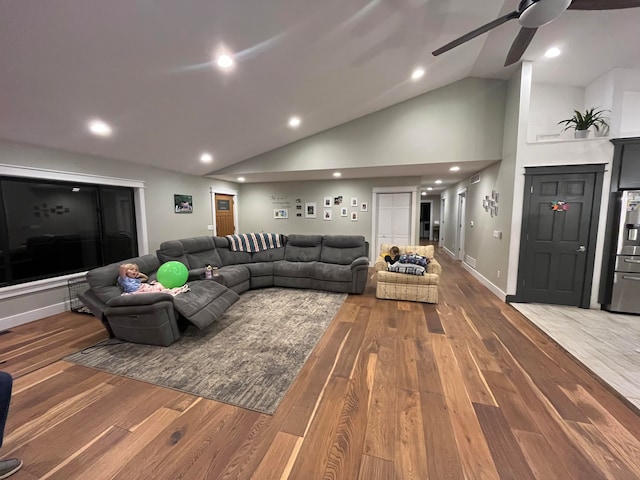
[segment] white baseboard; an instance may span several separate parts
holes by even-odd
[[[506,302],[506,293],[482,275],[476,270],[467,264],[462,261],[462,266],[473,276],[491,291],[495,295],[499,298],[504,302]]]
[[[0,318],[0,331],[4,331],[17,326],[39,320],[46,317],[64,312],[68,310],[68,302],[59,302],[61,303],[51,305],[4,318]]]

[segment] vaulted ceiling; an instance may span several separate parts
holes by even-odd
[[[149,165],[195,175],[203,175],[470,76],[507,79],[518,66],[503,67],[505,56],[520,27],[513,20],[436,58],[430,52],[459,36],[517,8],[518,0],[260,0],[154,0],[57,0],[18,0],[0,2],[0,138]],[[522,58],[534,62],[534,80],[582,87],[615,67],[640,68],[639,30],[640,8],[612,11],[566,11],[551,24],[541,27]],[[86,122],[96,117],[109,123],[114,131],[108,138],[89,135]],[[221,51],[230,54],[236,63],[230,70],[222,70],[214,63]],[[546,59],[542,54],[554,44],[564,52],[558,58]],[[286,124],[293,114],[303,121],[295,130]],[[414,82],[409,76],[418,67],[424,68],[424,76]],[[211,163],[199,161],[203,152],[211,153]]]

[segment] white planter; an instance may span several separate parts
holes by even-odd
[[[574,134],[574,138],[579,139],[581,139],[588,138],[590,131],[588,130],[575,130]]]

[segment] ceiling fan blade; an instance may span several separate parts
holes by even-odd
[[[432,52],[435,57],[450,50],[486,32],[487,32],[512,19],[518,18],[519,13],[515,11],[508,14],[482,26],[456,39]]]
[[[522,27],[514,41],[507,55],[504,66],[508,66],[518,61],[522,56],[531,42],[538,28],[530,28]]]
[[[623,9],[640,7],[640,0],[573,0],[568,9],[577,10],[602,10]]]

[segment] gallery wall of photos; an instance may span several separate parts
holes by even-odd
[[[357,222],[361,214],[369,211],[369,206],[367,201],[361,201],[356,197],[346,197],[342,195],[334,196],[325,196],[322,202],[312,201],[307,201],[301,198],[296,198],[294,205],[289,201],[286,196],[280,197],[272,195],[271,199],[274,204],[273,219],[288,219],[290,216],[311,219],[321,218],[325,221],[331,221],[341,219]]]

